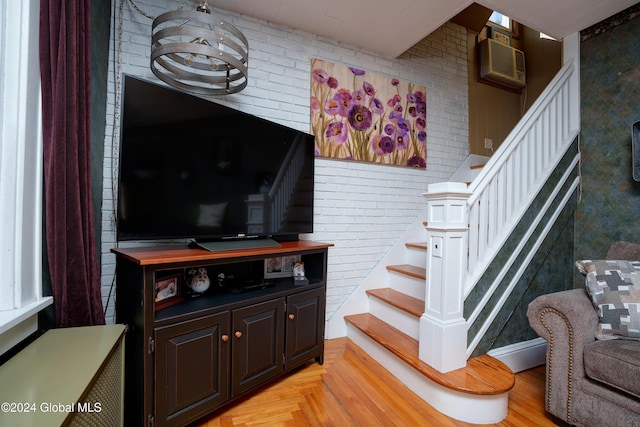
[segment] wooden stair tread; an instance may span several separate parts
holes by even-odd
[[[415,266],[407,264],[400,265],[392,265],[386,266],[387,270],[392,271],[410,276],[424,280],[426,280],[426,268],[422,267]]]
[[[424,250],[426,251],[427,250],[427,246],[426,242],[408,242],[410,243],[405,243],[405,245],[407,248],[411,248]]]
[[[397,308],[417,317],[421,317],[424,312],[425,303],[421,300],[402,293],[390,288],[383,288],[379,289],[366,290],[367,295],[377,298]]]
[[[347,316],[344,319],[372,339],[431,380],[451,390],[476,395],[496,395],[508,392],[515,385],[515,375],[506,365],[491,356],[485,355],[468,360],[466,367],[446,373],[442,373],[418,359],[418,341],[399,331],[371,314],[366,313]]]

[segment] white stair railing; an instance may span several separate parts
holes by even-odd
[[[425,302],[425,312],[420,321],[420,359],[442,372],[448,372],[466,365],[468,320],[463,318],[464,299],[476,284],[555,169],[579,133],[579,72],[573,60],[569,59],[469,186],[461,183],[442,183],[430,185],[427,194],[427,229],[429,253],[427,261],[427,298]]]
[[[579,132],[579,122],[572,123],[572,100],[576,95],[571,92],[571,78],[574,74],[575,67],[572,61],[565,65],[534,104],[519,124],[508,136],[495,154],[486,164],[482,171],[470,185],[469,190],[472,194],[467,201],[469,225],[469,245],[467,273],[463,295],[468,295],[499,249],[504,243],[520,220],[529,206],[552,173]]]

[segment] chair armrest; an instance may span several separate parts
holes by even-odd
[[[570,416],[572,397],[575,397],[574,388],[579,381],[585,377],[583,358],[584,347],[595,340],[595,335],[598,323],[598,316],[584,288],[565,291],[539,296],[529,304],[527,315],[530,325],[536,333],[547,341],[546,360],[546,407],[549,412],[567,421]]]
[[[570,328],[573,342],[573,350],[581,355],[584,345],[594,341],[598,322],[598,317],[597,313],[584,289],[574,289],[570,290],[543,295],[533,300],[529,305],[527,314],[530,325],[538,335],[548,341],[551,339],[568,341],[570,337],[566,328]],[[555,315],[563,320],[559,323],[549,321],[553,318],[548,315]]]

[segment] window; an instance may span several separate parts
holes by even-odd
[[[509,17],[497,11],[493,11],[488,20],[487,26],[492,27],[499,32],[508,33],[512,38],[516,39],[520,39],[520,24]]]
[[[511,31],[511,21],[509,17],[499,12],[495,11],[490,15],[489,21],[497,25],[507,29]]]
[[[39,65],[38,54],[39,18],[39,0],[27,0],[19,2],[4,2],[0,8],[0,86],[2,90],[0,100],[0,254],[0,355],[37,330],[37,313],[53,302],[51,297],[42,298],[42,175],[42,138]]]

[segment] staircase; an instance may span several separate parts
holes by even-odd
[[[507,300],[522,272],[517,263],[528,262],[544,237],[576,191],[579,154],[573,152],[579,130],[579,72],[568,54],[567,63],[483,168],[474,170],[472,179],[431,185],[427,194],[427,223],[411,228],[414,238],[427,243],[410,243],[404,235],[400,240],[403,248],[392,249],[385,271],[376,267],[373,275],[380,278],[380,286],[372,286],[373,279],[368,278],[353,298],[360,301],[344,312],[348,337],[437,410],[459,421],[484,424],[500,422],[507,415],[509,390],[514,386],[514,374],[505,364],[486,354],[470,356]],[[491,272],[491,282],[480,287],[485,296],[478,297],[476,286],[517,226],[519,231],[516,242],[508,241],[515,248],[500,272]],[[534,203],[539,214],[533,218],[525,213]],[[564,42],[570,49],[577,44],[577,37]],[[362,312],[348,311],[364,305],[368,308]],[[466,299],[471,293],[474,298],[469,305]],[[510,268],[519,270],[513,275]],[[522,233],[522,226],[530,228]]]
[[[420,319],[425,309],[425,294],[426,268],[420,266],[426,265],[427,243],[409,243],[404,244],[407,252],[406,257],[411,263],[386,266],[389,276],[388,287],[366,290],[369,303],[369,312],[345,316],[347,324],[347,336],[406,384],[410,385],[413,391],[441,412],[462,421],[485,424],[499,422],[508,405],[507,394],[515,382],[514,374],[506,365],[492,357],[485,355],[470,360],[465,368],[448,373],[442,373],[419,359],[419,337]],[[480,409],[474,401],[479,395],[484,403]],[[480,411],[485,414],[479,417]]]

